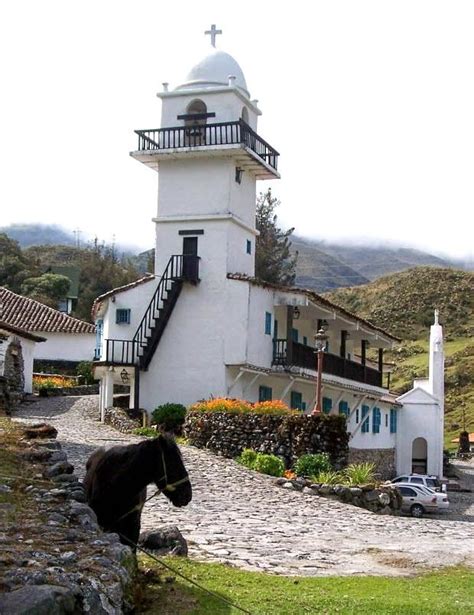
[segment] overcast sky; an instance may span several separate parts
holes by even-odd
[[[459,257],[473,255],[474,149],[474,1],[403,0],[280,2],[274,0],[175,2],[159,0],[5,0],[0,6],[0,137],[0,225],[18,222],[56,223],[109,241],[115,233],[117,241],[151,248],[155,237],[151,219],[156,213],[157,174],[128,156],[136,146],[134,129],[159,127],[160,101],[155,97],[165,80],[176,86],[210,46],[202,32],[215,22],[223,31],[217,45],[234,56],[243,69],[252,98],[257,98],[263,114],[259,121],[259,134],[280,152],[281,180],[271,182],[274,194],[281,199],[280,222],[295,227],[299,234],[331,240],[393,242]]]

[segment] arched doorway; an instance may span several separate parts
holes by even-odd
[[[187,106],[187,117],[185,121],[185,135],[186,145],[191,146],[195,146],[204,145],[206,142],[206,136],[207,108],[206,104],[201,99],[195,99]]]
[[[419,437],[414,440],[412,446],[412,473],[427,474],[427,442],[425,438]]]

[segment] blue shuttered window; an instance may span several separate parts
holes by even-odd
[[[98,319],[96,322],[96,333],[95,356],[95,360],[100,359],[101,355],[101,351],[103,334],[103,319]]]
[[[369,415],[368,417],[369,411],[369,407],[363,404],[362,409],[362,423],[361,432],[364,433],[368,433],[370,429],[369,420]]]
[[[380,433],[381,416],[381,412],[379,407],[374,407],[372,413],[372,433],[377,434],[375,433]]]
[[[302,393],[295,391],[291,391],[290,400],[290,405],[291,409],[303,410],[303,402]]]
[[[397,431],[397,410],[392,408],[391,410],[390,408],[390,433],[396,433]]]
[[[303,345],[307,346],[308,345],[308,341],[306,336],[303,336]]]
[[[272,317],[271,313],[267,312],[265,312],[265,334],[270,335],[271,335],[272,321]]]
[[[272,400],[272,388],[267,386],[261,385],[259,388],[259,402],[270,401]]]
[[[339,404],[339,414],[343,415],[346,417],[350,416],[349,415],[349,411],[348,402],[346,401],[340,401]]]
[[[298,330],[294,328],[292,330],[292,338],[293,342],[298,342],[299,334]]]
[[[116,308],[116,324],[130,324],[131,309]]]
[[[356,410],[356,423],[359,423],[360,417],[360,411],[358,407]]]
[[[247,254],[251,254],[251,252],[252,244],[250,240],[247,240],[246,249]]]
[[[332,400],[331,398],[323,397],[322,402],[322,410],[324,414],[329,414],[332,408]]]

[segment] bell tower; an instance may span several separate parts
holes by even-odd
[[[226,52],[215,48],[217,35],[222,33],[213,25],[209,31],[211,46],[210,52],[192,68],[183,82],[171,90],[166,82],[158,96],[162,102],[161,127],[153,130],[138,130],[138,149],[130,154],[136,159],[158,172],[158,202],[156,218],[156,247],[155,274],[160,277],[172,255],[193,254],[199,256],[199,276],[202,283],[215,286],[218,280],[226,279],[227,273],[243,273],[253,277],[255,269],[255,240],[256,180],[278,178],[278,152],[257,134],[257,124],[260,111],[255,100],[251,100],[243,72],[236,60]]]

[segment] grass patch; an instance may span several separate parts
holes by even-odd
[[[291,615],[307,613],[375,614],[429,614],[444,615],[458,613],[474,613],[474,574],[472,570],[460,567],[452,568],[413,577],[396,578],[378,577],[341,577],[319,578],[287,577],[242,571],[223,564],[202,563],[186,559],[168,557],[164,560],[174,568],[210,590],[224,597],[256,615]],[[140,558],[142,604],[138,612],[147,615],[235,615],[240,612],[198,589],[161,567],[148,557],[144,556]]]

